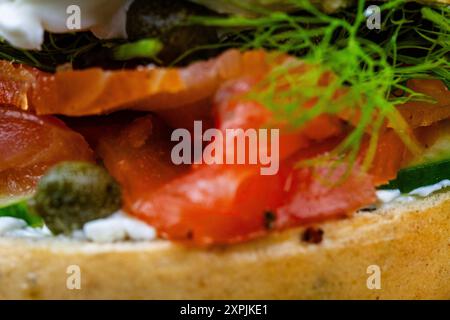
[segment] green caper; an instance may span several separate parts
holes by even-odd
[[[30,200],[29,207],[42,217],[50,230],[56,234],[69,234],[74,230],[79,229],[87,222],[95,219],[104,218],[121,208],[121,193],[120,188],[116,181],[110,176],[106,170],[101,167],[91,163],[85,162],[63,162],[51,168],[39,182],[35,196]]]
[[[130,40],[137,40],[145,38],[156,38],[160,40],[164,46],[158,57],[163,63],[167,64],[172,62],[180,56],[190,49],[204,45],[217,43],[218,39],[217,32],[215,28],[205,26],[189,24],[189,17],[194,16],[204,16],[215,15],[217,14],[204,7],[184,0],[154,0],[150,1],[146,0],[135,0],[131,5],[127,13],[127,23],[126,27],[128,36]]]

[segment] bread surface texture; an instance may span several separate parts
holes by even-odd
[[[314,230],[323,229],[323,240],[319,243],[310,243],[303,240],[306,227],[271,234],[262,239],[242,244],[204,249],[188,247],[166,241],[134,243],[98,244],[57,239],[41,240],[0,238],[0,299],[450,299],[450,192],[438,194],[406,204],[399,204],[372,212],[359,213],[351,218],[314,225]],[[79,267],[80,289],[73,288],[70,281]]]

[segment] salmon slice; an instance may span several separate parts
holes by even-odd
[[[242,53],[237,50],[229,50],[218,57],[207,61],[198,62],[184,68],[169,68],[143,67],[132,70],[106,71],[99,68],[75,71],[60,71],[53,75],[45,74],[39,77],[32,93],[33,106],[38,114],[62,114],[72,116],[94,115],[108,113],[121,109],[130,109],[148,111],[157,111],[174,109],[182,107],[208,104],[210,100],[220,85],[226,81],[246,75],[255,75],[267,73],[271,65],[268,53],[261,50]]]
[[[9,105],[18,107],[22,109],[28,109],[28,92],[30,91],[36,80],[37,71],[26,68],[22,66],[18,66],[6,61],[0,61],[0,105]]]
[[[13,108],[0,106],[0,197],[20,195],[32,191],[39,179],[49,167],[61,161],[70,160],[78,160],[93,161],[93,153],[82,136],[66,127],[62,121],[50,116],[39,116]]]
[[[427,126],[429,126],[439,121],[447,119],[450,117],[450,92],[447,86],[441,80],[418,79],[408,81],[408,87],[416,92],[424,94],[429,97],[433,98],[435,101],[434,103],[430,102],[411,101],[397,107],[405,119],[412,128]]]

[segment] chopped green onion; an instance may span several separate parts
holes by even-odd
[[[137,58],[153,58],[163,49],[163,44],[159,40],[151,38],[152,39],[145,39],[134,42],[121,45],[118,46],[113,49],[113,55],[114,59],[122,61],[129,60]]]

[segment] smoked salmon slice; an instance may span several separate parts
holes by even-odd
[[[147,111],[165,110],[201,104],[209,102],[220,85],[226,81],[246,75],[256,75],[265,73],[271,66],[269,54],[264,51],[250,51],[242,53],[237,50],[229,50],[215,59],[194,63],[184,68],[175,68],[141,67],[134,70],[105,71],[99,68],[74,71],[61,71],[54,74],[47,74],[39,77],[32,95],[33,106],[38,114],[61,114],[72,116],[94,115],[108,113],[121,109],[131,109]]]
[[[10,107],[0,106],[0,197],[17,196],[32,191],[39,179],[49,167],[61,161],[70,160],[94,161],[93,153],[82,136],[66,127],[62,121],[50,116],[39,116]]]
[[[0,61],[0,105],[10,105],[24,109],[28,109],[28,94],[32,88],[36,81],[37,70],[33,70],[4,61]]]
[[[0,104],[12,105],[24,109],[34,109],[35,113],[43,115],[56,114],[71,116],[80,116],[106,114],[119,110],[128,109],[157,112],[172,126],[185,127],[187,120],[202,119],[208,114],[213,103],[213,98],[218,90],[230,80],[235,80],[252,78],[261,79],[276,67],[287,66],[288,73],[303,72],[311,67],[285,54],[268,52],[260,50],[242,52],[232,49],[211,60],[197,62],[182,68],[142,67],[132,70],[119,70],[111,71],[94,68],[82,70],[61,70],[53,74],[47,73],[31,68],[15,65],[5,61],[0,61]],[[446,85],[441,80],[410,80],[407,87],[436,99],[436,103],[412,101],[397,107],[411,127],[427,126],[450,117],[450,93]],[[294,62],[291,67],[289,62]]]
[[[408,87],[416,92],[424,94],[434,99],[436,101],[434,102],[411,101],[397,107],[400,112],[411,127],[414,128],[433,125],[432,124],[442,120],[448,119],[450,116],[450,92],[447,86],[441,80],[421,79],[411,80],[408,83]]]

